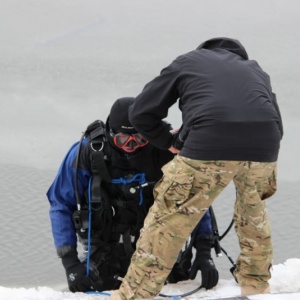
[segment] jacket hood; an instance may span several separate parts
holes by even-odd
[[[229,38],[221,37],[216,37],[218,38],[213,38],[206,41],[201,44],[197,47],[197,50],[202,49],[215,49],[219,48],[220,49],[224,49],[234,53],[240,56],[246,60],[248,60],[248,55],[245,49],[241,43],[237,40]]]

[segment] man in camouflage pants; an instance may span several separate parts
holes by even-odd
[[[238,41],[226,38],[216,38],[205,42],[195,50],[179,57],[156,78],[147,84],[130,109],[130,121],[148,140],[159,148],[166,148],[175,153],[179,153],[173,160],[163,167],[163,177],[157,184],[154,190],[155,201],[146,218],[131,264],[119,290],[113,293],[111,299],[129,300],[143,298],[153,298],[159,293],[176,260],[178,254],[187,238],[214,200],[230,182],[234,182],[237,192],[234,214],[235,227],[239,240],[241,250],[234,273],[244,295],[270,292],[268,281],[271,277],[270,270],[273,254],[269,221],[264,201],[276,192],[276,168],[280,142],[283,132],[280,114],[275,95],[272,91],[268,75],[254,61],[250,61],[244,48]],[[180,107],[182,111],[183,125],[175,142],[161,121],[167,114],[169,107],[177,101],[180,97]]]

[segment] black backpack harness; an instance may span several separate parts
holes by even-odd
[[[144,173],[139,173],[129,178],[122,178],[112,179],[108,171],[106,163],[110,160],[111,152],[109,143],[107,139],[108,130],[102,121],[97,120],[90,124],[82,135],[79,142],[75,164],[75,176],[74,180],[76,203],[77,201],[77,209],[73,215],[73,219],[76,229],[80,232],[91,231],[91,222],[92,207],[97,207],[97,217],[101,224],[101,240],[106,241],[110,239],[112,232],[116,232],[122,234],[123,244],[127,257],[131,258],[134,251],[131,235],[135,236],[134,245],[143,222],[137,207],[143,205],[143,188],[154,182],[147,182]],[[89,156],[91,176],[89,184],[87,199],[82,199],[79,192],[78,185],[78,170],[83,141],[85,138],[89,138]],[[119,198],[115,199],[111,199],[105,190],[102,188],[103,182],[111,184],[117,184],[130,185],[130,194],[139,193],[139,203],[137,204],[124,201]],[[121,224],[115,223],[113,219],[115,215],[115,208],[125,210],[129,208],[133,209],[136,205],[136,212],[135,216],[137,220],[135,226],[126,224]],[[90,246],[91,232],[88,233],[88,249]],[[137,184],[132,186],[133,182]]]

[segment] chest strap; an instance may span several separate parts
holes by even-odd
[[[105,182],[110,182],[111,179],[106,166],[105,161],[104,155],[102,149],[100,150],[93,150],[92,145],[95,143],[91,143],[92,150],[90,156],[92,157],[90,158],[91,164],[91,171],[93,179],[91,188],[92,194],[92,203],[100,203],[101,201],[101,186],[102,180],[107,181]]]

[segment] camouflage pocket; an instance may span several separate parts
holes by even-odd
[[[165,205],[169,208],[173,206],[178,206],[182,204],[188,200],[193,184],[194,176],[189,173],[191,172],[185,173],[184,171],[175,173],[171,172],[168,168],[164,169],[163,167],[164,176],[161,184],[161,188],[164,194]]]

